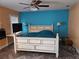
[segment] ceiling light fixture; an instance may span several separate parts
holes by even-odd
[[[30,10],[33,11],[38,11],[38,9],[34,7],[31,7]]]
[[[66,7],[70,7],[70,5],[66,5]]]

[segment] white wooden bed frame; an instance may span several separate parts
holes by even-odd
[[[18,32],[17,34],[13,34],[14,38],[14,47],[15,53],[18,51],[32,51],[41,52],[52,53],[56,53],[56,57],[58,58],[59,54],[59,36],[57,32],[56,37],[57,38],[48,38],[34,37],[18,37],[15,35],[19,34]],[[42,30],[52,30],[53,32],[53,26],[51,25],[34,25],[30,26],[29,24],[29,32],[38,32]]]

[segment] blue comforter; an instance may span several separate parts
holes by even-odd
[[[27,33],[22,33],[16,36],[21,37],[44,37],[53,38],[51,37],[55,38],[56,36],[57,35],[53,34],[53,32],[48,30],[44,30],[39,32],[33,32],[29,33],[25,34]]]

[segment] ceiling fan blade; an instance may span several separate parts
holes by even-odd
[[[35,4],[37,1],[38,0],[32,0],[32,4]]]
[[[39,9],[39,6],[37,5],[33,5],[38,9]]]
[[[31,5],[29,4],[23,3],[19,3],[19,4],[24,5]]]
[[[25,7],[22,9],[26,9],[31,7]]]
[[[37,5],[43,2],[39,0],[35,3]]]
[[[49,7],[49,5],[37,5],[40,7]]]

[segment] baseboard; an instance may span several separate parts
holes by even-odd
[[[11,43],[1,46],[0,45],[0,50],[8,46],[14,42],[11,42]]]
[[[76,50],[79,55],[79,48],[76,48],[74,44],[73,45],[73,46]]]
[[[3,49],[3,48],[8,46],[8,44],[7,44],[3,46],[0,46],[0,50]]]
[[[79,54],[79,48],[76,48],[77,53]]]

